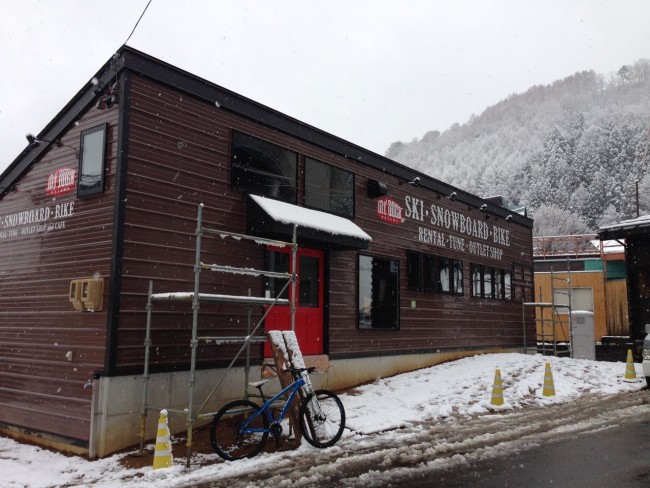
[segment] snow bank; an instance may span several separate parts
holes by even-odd
[[[466,417],[490,413],[490,402],[495,370],[500,368],[503,385],[505,405],[500,408],[506,411],[569,401],[584,395],[601,396],[636,391],[647,386],[641,375],[641,365],[634,364],[640,381],[634,383],[624,382],[625,364],[517,354],[491,354],[472,357],[376,381],[340,396],[347,413],[345,440],[349,443],[359,436],[358,445],[363,444],[366,435],[390,430],[392,436],[407,435],[393,430],[410,424],[452,416],[460,422]],[[280,461],[282,453],[263,454],[253,459],[224,464],[215,454],[207,466],[184,470],[179,460],[173,468],[153,471],[151,467],[127,470],[118,462],[123,454],[91,462],[75,456],[67,456],[0,437],[0,469],[3,487],[49,488],[59,486],[94,486],[167,487],[208,482],[222,476],[231,476],[248,472],[257,467],[269,467]],[[543,397],[542,392],[546,361],[551,365],[556,395],[552,397]],[[318,456],[318,449],[308,449],[303,445],[297,454]]]

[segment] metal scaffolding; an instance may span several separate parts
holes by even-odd
[[[194,292],[153,293],[153,281],[149,282],[147,306],[143,384],[140,430],[140,453],[143,449],[147,411],[166,409],[169,413],[184,415],[186,419],[187,435],[187,457],[186,464],[189,468],[192,449],[193,428],[198,420],[213,417],[217,412],[202,412],[207,403],[219,388],[241,354],[245,352],[244,380],[245,396],[249,397],[248,386],[250,367],[250,344],[254,342],[264,342],[268,336],[258,333],[271,309],[276,305],[290,305],[291,330],[295,330],[295,318],[296,286],[292,286],[289,300],[280,298],[291,284],[297,281],[296,269],[297,251],[297,227],[294,225],[292,242],[286,242],[209,228],[203,226],[203,212],[204,204],[200,204],[197,212],[196,243],[194,273]],[[188,405],[186,409],[172,409],[148,404],[148,393],[150,350],[152,346],[151,328],[153,304],[166,301],[183,302],[192,304],[192,334],[190,343],[191,353],[188,383]],[[292,263],[290,272],[284,273],[203,263],[201,259],[202,249],[202,238],[204,234],[213,234],[224,238],[229,237],[239,240],[246,240],[258,244],[292,249],[291,257]],[[287,280],[276,298],[258,297],[247,295],[230,295],[200,293],[201,275],[203,270]],[[198,345],[202,340],[218,344],[242,344],[221,377],[201,404],[196,408],[194,388]],[[247,332],[245,336],[217,336],[199,335],[198,327],[200,302],[227,303],[248,305]],[[256,305],[268,306],[256,325],[252,325],[252,307]]]
[[[535,307],[535,320],[537,335],[537,351],[542,354],[555,356],[566,355],[572,356],[572,302],[570,280],[570,265],[567,260],[566,277],[558,277],[551,269],[551,302],[543,302],[540,290],[540,302],[524,302],[523,307]],[[567,348],[558,348],[558,336],[560,332],[563,337],[569,337]],[[556,295],[567,296],[566,304],[557,302]],[[565,283],[565,286],[556,286],[556,283]],[[561,316],[567,314],[566,320]]]

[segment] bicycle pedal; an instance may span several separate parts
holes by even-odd
[[[276,440],[276,444],[279,444],[279,442],[282,432],[282,427],[279,423],[275,422],[269,426],[269,432],[272,437]]]

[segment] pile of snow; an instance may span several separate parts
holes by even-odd
[[[410,424],[453,416],[461,421],[466,417],[485,414],[494,415],[495,408],[490,404],[495,371],[500,369],[505,403],[497,412],[570,401],[582,395],[603,396],[640,390],[647,385],[641,374],[641,365],[635,364],[639,382],[624,381],[625,364],[517,354],[492,354],[472,357],[376,381],[341,396],[347,415],[345,441],[354,441],[355,436],[372,434],[405,426]],[[175,460],[175,467],[155,471],[150,467],[129,470],[122,467],[119,461],[123,454],[95,461],[55,453],[36,447],[19,443],[0,436],[0,469],[3,487],[109,486],[168,487],[191,483],[198,484],[226,476],[248,472],[256,466],[271,465],[277,462],[281,453],[262,454],[254,459],[225,463],[215,454],[211,465],[184,470],[184,460]],[[548,398],[542,394],[546,361],[550,362],[556,395]],[[300,455],[318,455],[318,450],[308,450],[301,446]]]

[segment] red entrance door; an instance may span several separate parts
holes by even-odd
[[[299,249],[297,253],[297,265],[298,283],[296,291],[296,306],[295,331],[303,355],[310,355],[323,354],[323,283],[324,255],[323,251],[308,249]],[[266,331],[275,330],[291,330],[291,321],[290,306],[276,306],[271,309],[266,317],[265,326]],[[291,265],[291,251],[287,249],[273,248],[269,247],[267,251],[267,269],[271,271],[284,272],[292,272]],[[270,279],[266,288],[271,297],[292,298],[291,283],[283,293],[281,292],[287,280],[279,279]],[[271,352],[269,345],[265,344],[265,357],[271,357]]]

